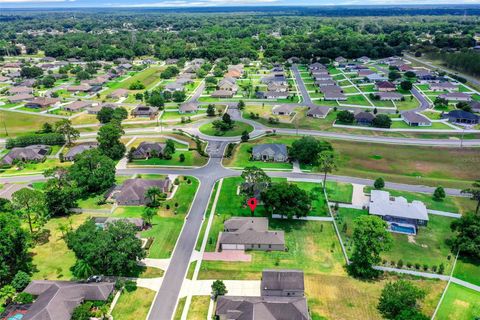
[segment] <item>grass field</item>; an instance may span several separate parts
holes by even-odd
[[[393,261],[396,265],[399,260],[403,260],[404,268],[408,262],[413,266],[418,262],[422,271],[431,271],[432,266],[439,266],[442,262],[445,267],[445,274],[449,274],[454,260],[454,255],[450,252],[450,248],[445,241],[453,235],[450,229],[450,225],[454,218],[452,218],[430,215],[430,219],[427,227],[420,227],[417,236],[411,237],[403,234],[391,233],[394,240],[393,246],[391,250],[382,254],[382,258],[389,264]],[[348,253],[350,254],[353,249],[353,243],[351,239],[352,234],[355,227],[355,219],[362,215],[368,214],[367,210],[360,210],[345,208],[340,208],[337,219],[338,225]],[[424,264],[428,266],[428,270],[423,269]]]
[[[462,319],[469,320],[478,319],[480,316],[480,293],[453,283],[451,283],[439,309],[435,319],[440,320]]]
[[[203,320],[207,319],[208,312],[208,308],[210,303],[210,297],[208,296],[193,296],[192,299],[187,318],[189,320]]]
[[[0,110],[0,137],[10,137],[29,134],[41,129],[42,125],[47,122],[52,124],[60,119],[56,118],[30,114],[25,114],[16,112],[4,111]]]
[[[221,136],[228,137],[241,136],[241,135],[245,130],[249,133],[253,131],[254,129],[252,126],[244,122],[239,121],[235,121],[233,129],[219,133],[213,126],[212,123],[208,123],[203,125],[199,128],[200,132],[206,135],[213,136]]]
[[[176,152],[172,154],[172,159],[166,160],[168,159],[153,158],[141,160],[135,160],[128,165],[129,167],[142,166],[198,166],[202,166],[206,164],[209,159],[200,155],[196,150],[192,150],[186,151],[176,150]],[[182,153],[185,157],[184,162],[180,161],[180,156]]]
[[[337,162],[339,170],[335,174],[375,179],[381,176],[386,180],[411,184],[421,184],[435,186],[441,185],[445,187],[460,188],[470,187],[472,181],[478,178],[476,174],[478,162],[478,148],[454,148],[407,146],[397,145],[393,148],[390,144],[366,143],[354,141],[331,140],[323,139],[331,142],[335,151],[339,157]],[[250,162],[248,151],[254,144],[271,143],[283,143],[289,146],[299,137],[283,135],[285,136],[270,136],[238,145],[231,158],[224,161],[225,166],[236,167],[242,167],[246,165],[261,164],[257,162]],[[275,168],[279,164],[271,164]]]
[[[109,89],[103,91],[101,97],[103,98],[112,92],[118,89],[125,89],[129,90],[130,85],[138,81],[139,81],[145,85],[145,90],[151,89],[154,85],[160,81],[160,77],[161,71],[165,68],[158,66],[154,66],[152,67],[148,67],[125,80],[121,81],[113,81],[108,84]],[[144,90],[130,90],[131,93],[139,92]]]
[[[331,181],[327,181],[326,184],[326,188],[328,199],[331,202],[352,203],[353,188],[352,184],[348,183],[344,183]]]
[[[184,309],[186,301],[186,298],[184,297],[179,299],[176,310],[174,315],[173,320],[180,320],[181,318],[182,313]]]
[[[138,287],[135,291],[129,292],[125,290],[122,292],[120,297],[112,312],[113,318],[117,320],[128,320],[145,319],[155,296],[155,291],[144,288]]]
[[[480,286],[480,261],[460,256],[457,262],[453,275],[457,278],[471,283]]]

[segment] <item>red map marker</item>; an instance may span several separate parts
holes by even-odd
[[[258,203],[257,199],[253,197],[251,198],[247,201],[247,205],[250,207],[252,214],[252,216]]]

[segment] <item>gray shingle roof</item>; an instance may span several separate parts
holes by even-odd
[[[272,156],[280,154],[281,155],[285,157],[288,157],[288,153],[286,145],[282,144],[261,144],[253,146],[252,151],[252,155],[258,154],[262,154],[267,153]]]
[[[262,290],[287,290],[304,291],[304,275],[303,271],[299,270],[263,270],[262,275],[261,286]]]
[[[75,307],[79,305],[86,300],[106,300],[112,292],[114,288],[114,283],[80,283],[65,281],[54,281],[40,280],[31,282],[24,291],[38,297],[22,319],[27,320],[69,320]]]
[[[281,245],[285,243],[284,231],[268,231],[268,220],[254,220],[251,218],[243,218],[239,217],[232,223],[241,224],[241,219],[245,220],[244,224],[237,231],[231,232],[222,232],[219,238],[219,243],[224,244],[250,244],[273,245],[277,244]]]
[[[69,160],[73,160],[75,156],[84,152],[84,151],[92,149],[97,147],[99,143],[95,142],[86,142],[75,146],[70,149],[64,157],[67,161]]]
[[[36,161],[40,161],[44,159],[47,155],[51,147],[44,145],[30,145],[32,146],[14,148],[10,150],[10,152],[2,159],[2,163],[11,165],[15,160]]]
[[[163,190],[167,189],[171,181],[167,178],[164,180],[156,180],[140,179],[136,179],[130,179],[126,180],[120,188],[119,193],[115,194],[115,198],[119,203],[134,202],[145,203],[148,201],[145,194],[148,189],[152,187],[157,187]]]

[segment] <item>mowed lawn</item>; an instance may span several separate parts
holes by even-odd
[[[200,132],[206,135],[213,136],[221,136],[228,137],[241,136],[244,131],[246,131],[249,133],[253,131],[254,129],[250,124],[243,122],[239,121],[235,121],[233,129],[226,131],[218,132],[213,126],[212,122],[204,124],[199,128]]]
[[[125,89],[129,90],[130,85],[138,81],[139,81],[145,85],[145,89],[148,90],[161,80],[160,77],[161,71],[165,68],[158,66],[152,66],[146,68],[143,70],[136,73],[128,79],[121,81],[113,81],[107,84],[109,88],[101,93],[103,98],[112,92],[118,89]],[[142,91],[143,90],[131,90],[131,93]]]
[[[459,256],[453,275],[453,276],[457,278],[471,283],[480,286],[480,260],[473,260],[475,259]]]
[[[194,296],[193,295],[191,304],[188,313],[187,319],[190,320],[203,320],[207,319],[209,305],[210,303],[210,296]]]
[[[2,123],[0,131],[0,137],[7,137],[7,132],[9,137],[31,134],[40,129],[44,123],[48,123],[52,124],[59,120],[55,118],[37,115],[19,113],[0,110],[0,117],[1,121],[5,123],[5,128]]]
[[[128,164],[128,167],[143,166],[202,166],[206,164],[209,158],[201,156],[196,150],[187,150],[189,151],[181,150],[176,150],[172,155],[171,159],[152,158],[140,160],[135,160]],[[185,156],[184,161],[179,160],[182,153]]]
[[[442,262],[445,268],[444,274],[449,274],[455,258],[446,242],[447,239],[454,236],[450,229],[450,224],[454,219],[440,216],[429,215],[429,219],[428,226],[419,228],[417,236],[410,236],[403,234],[391,233],[394,241],[391,250],[383,253],[382,257],[389,266],[393,261],[397,266],[399,260],[402,260],[404,269],[409,262],[412,266],[413,270],[416,263],[420,264],[421,271],[433,272],[432,267],[436,265],[437,269]],[[367,215],[369,211],[344,208],[340,208],[337,218],[338,226],[349,256],[353,250],[353,242],[351,239],[355,225],[355,219],[363,215]],[[424,271],[424,264],[429,268]]]
[[[468,288],[452,283],[451,283],[439,309],[435,319],[440,320],[464,319],[469,320],[478,319],[480,316],[480,293]]]
[[[346,183],[331,181],[326,181],[326,190],[329,202],[350,203],[352,203],[353,189],[353,185],[350,183]]]
[[[113,310],[112,315],[114,319],[119,320],[131,320],[144,319],[147,317],[150,306],[155,296],[155,291],[144,288],[138,287],[135,291],[129,292],[125,290],[122,292],[120,297],[118,301]]]
[[[178,237],[182,229],[185,217],[192,203],[199,184],[195,178],[189,177],[192,183],[188,184],[183,178],[180,178],[180,185],[175,195],[172,199],[168,200],[158,209],[157,214],[153,219],[151,228],[141,232],[142,238],[154,238],[153,242],[148,253],[148,257],[158,259],[170,257],[172,253]],[[114,216],[121,217],[141,217],[144,207],[140,206],[130,206],[126,207],[119,207],[114,211]],[[166,209],[168,204],[171,209]],[[179,205],[176,208],[175,204]]]

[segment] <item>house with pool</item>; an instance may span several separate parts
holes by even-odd
[[[388,225],[389,231],[413,235],[417,234],[419,226],[426,226],[429,219],[427,209],[424,203],[416,200],[409,202],[403,197],[392,197],[388,191],[372,190],[369,205],[369,214],[381,217]]]

